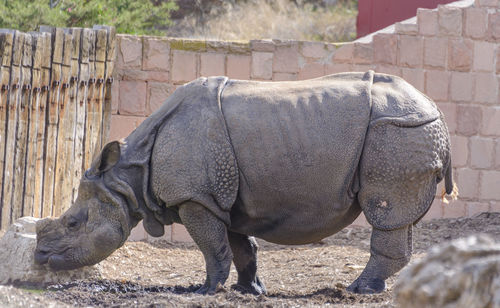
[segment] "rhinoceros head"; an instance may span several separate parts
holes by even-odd
[[[57,219],[48,218],[38,221],[36,228],[37,234],[37,246],[35,252],[35,261],[39,264],[47,263],[52,270],[67,270],[97,263],[105,258],[122,245],[130,233],[130,218],[127,212],[127,207],[123,205],[124,199],[106,187],[104,174],[113,168],[120,159],[120,142],[111,142],[104,147],[101,153],[94,161],[81,180],[76,201],[64,214]]]

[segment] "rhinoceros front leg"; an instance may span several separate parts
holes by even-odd
[[[250,293],[255,295],[266,294],[266,289],[264,285],[260,280],[256,273],[257,269],[257,252],[258,246],[254,237],[228,231],[228,236],[234,258],[233,260],[238,274],[238,279],[237,284],[232,286],[235,289],[243,293]]]
[[[372,232],[371,241],[370,258],[365,268],[361,274],[347,289],[350,292],[367,294],[382,292],[385,288],[385,280],[404,267],[410,260],[412,252],[412,224],[396,230],[385,231],[373,228]]]
[[[208,210],[200,204],[193,202],[186,202],[181,205],[179,209],[179,215],[183,224],[203,254],[206,265],[206,280],[203,286],[196,292],[202,294],[214,294],[219,283],[223,285],[228,277],[232,259],[232,255],[229,243],[225,224],[217,218]]]

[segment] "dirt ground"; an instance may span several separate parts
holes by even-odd
[[[99,281],[81,281],[63,285],[54,285],[45,290],[28,290],[20,288],[0,286],[0,307],[7,307],[75,307],[227,307],[284,307],[315,306],[358,307],[394,307],[392,289],[397,275],[387,280],[387,291],[376,295],[357,295],[346,292],[346,287],[360,274],[369,256],[370,228],[349,228],[318,243],[301,246],[280,246],[260,241],[259,260],[259,274],[269,293],[264,296],[243,295],[229,288],[236,280],[236,272],[232,267],[229,281],[213,296],[201,296],[193,293],[204,280],[205,274],[203,257],[194,244],[181,244],[162,241],[153,243],[137,242],[128,242],[102,263],[103,279]],[[420,223],[414,229],[414,250],[413,261],[423,257],[427,249],[432,245],[471,234],[485,233],[497,238],[500,233],[500,213],[484,213],[473,218],[443,219]]]

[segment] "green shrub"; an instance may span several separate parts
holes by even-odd
[[[29,1],[23,0],[0,0],[0,28],[17,29],[23,31],[34,31],[41,25],[48,25],[62,27],[91,27],[96,24],[114,25],[119,33],[142,34],[161,34],[161,29],[171,25],[170,13],[178,7],[173,0],[164,1],[136,0],[86,0],[82,1],[74,0],[33,0]]]

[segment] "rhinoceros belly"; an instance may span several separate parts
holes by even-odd
[[[231,81],[225,88],[220,102],[238,165],[240,176],[240,184],[237,200],[231,211],[231,228],[236,231],[255,235],[271,241],[290,244],[310,242],[335,233],[354,212],[350,208],[354,201],[349,196],[349,189],[358,163],[370,117],[370,92],[371,80],[361,73],[352,73],[348,75],[335,75],[324,78],[298,82],[267,83],[243,81]]]

